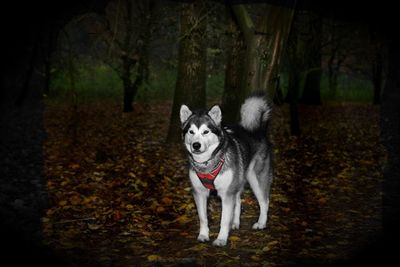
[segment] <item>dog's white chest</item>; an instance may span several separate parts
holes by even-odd
[[[227,190],[231,183],[233,179],[233,172],[230,168],[229,170],[227,170],[222,173],[221,173],[215,178],[214,183],[215,189],[218,191],[222,191]]]

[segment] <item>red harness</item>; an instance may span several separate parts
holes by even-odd
[[[224,158],[221,158],[221,159],[215,169],[208,173],[203,173],[195,171],[198,177],[204,186],[205,187],[208,189],[215,189],[214,182],[215,179],[218,175],[224,163]]]

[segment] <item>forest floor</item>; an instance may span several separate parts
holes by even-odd
[[[45,126],[48,136],[44,146],[45,174],[50,204],[42,220],[45,243],[74,266],[286,266],[334,263],[352,258],[375,241],[382,231],[382,169],[385,153],[379,142],[379,108],[370,104],[334,103],[316,107],[299,106],[302,136],[294,137],[289,134],[287,105],[276,107],[272,119],[271,137],[274,154],[274,177],[267,230],[252,230],[251,226],[258,218],[258,205],[250,190],[246,188],[242,200],[241,228],[231,232],[228,245],[224,248],[217,248],[208,243],[198,243],[196,239],[198,232],[198,219],[187,175],[187,162],[183,146],[164,143],[168,127],[170,103],[136,104],[134,113],[123,114],[119,106],[112,103],[85,104],[74,109],[70,106],[48,101],[45,113]],[[220,201],[215,197],[210,199],[209,211],[211,239],[215,239],[219,229]]]

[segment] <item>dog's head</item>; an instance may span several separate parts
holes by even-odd
[[[182,126],[182,134],[186,148],[196,162],[204,162],[210,159],[215,149],[219,146],[221,139],[221,127],[222,113],[220,107],[217,105],[213,106],[210,110],[206,111],[202,110],[198,111],[191,111],[186,105],[182,105],[180,111],[180,118]]]

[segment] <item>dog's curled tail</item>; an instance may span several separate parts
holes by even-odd
[[[241,117],[240,124],[243,127],[247,130],[254,132],[259,131],[263,131],[267,129],[268,121],[272,109],[270,104],[267,101],[264,94],[260,92],[256,92],[248,97],[244,102],[241,107],[240,113]]]

